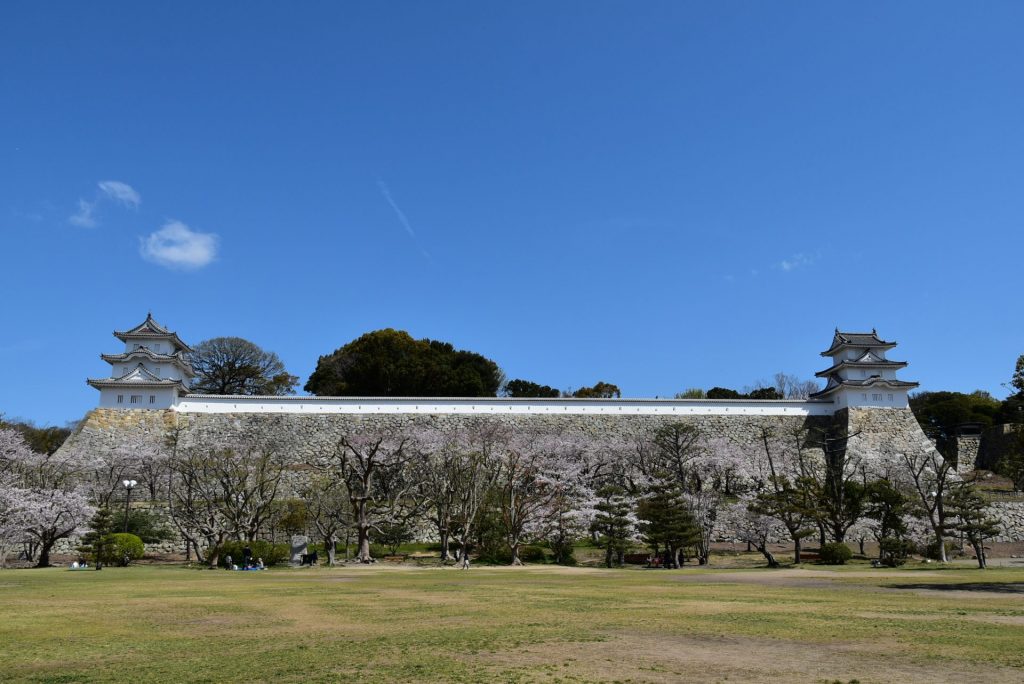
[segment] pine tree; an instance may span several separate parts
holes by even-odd
[[[908,530],[904,519],[911,511],[911,499],[886,480],[875,480],[866,487],[867,503],[865,510],[865,517],[875,520],[878,524],[874,534],[879,544],[879,560],[886,565],[893,566],[903,565],[912,545],[905,539]]]
[[[666,555],[666,562],[674,568],[681,567],[680,556],[685,548],[696,546],[701,540],[700,532],[694,519],[687,509],[682,493],[678,488],[671,485],[656,485],[651,488],[650,494],[639,502],[636,516],[643,522],[638,526],[646,542],[657,552],[662,548]]]
[[[110,543],[109,535],[116,531],[114,517],[110,508],[98,508],[89,523],[90,530],[81,537],[81,543],[77,550],[81,553],[91,557],[98,567],[101,558],[105,556],[105,546]]]
[[[622,488],[615,485],[607,485],[596,491],[599,501],[595,506],[597,512],[591,529],[599,534],[597,543],[606,550],[605,563],[610,569],[614,563],[621,567],[632,534],[633,524],[629,516],[630,505]]]
[[[984,545],[985,541],[999,534],[1000,530],[998,520],[990,516],[988,504],[973,486],[963,485],[953,489],[947,503],[947,518],[955,521],[949,528],[963,534],[975,551],[979,569],[984,569],[988,566]]]

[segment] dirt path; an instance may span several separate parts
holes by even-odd
[[[1023,672],[1012,668],[913,658],[912,654],[894,654],[892,645],[847,643],[816,645],[783,640],[725,637],[706,637],[649,635],[619,633],[609,635],[605,642],[549,644],[519,651],[499,653],[483,657],[484,662],[501,670],[513,671],[522,666],[536,667],[547,665],[563,677],[586,681],[677,682],[824,682],[857,680],[863,684],[903,681],[925,681],[933,683],[959,683],[967,681],[1020,682]],[[550,675],[537,674],[533,681],[550,681]]]

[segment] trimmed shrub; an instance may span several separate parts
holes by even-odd
[[[377,543],[371,543],[369,549],[371,557],[375,559],[379,559],[392,554],[389,548],[383,544]],[[355,554],[358,550],[357,546],[353,553]]]
[[[133,509],[129,512],[128,521],[128,532],[136,535],[146,544],[168,541],[174,538],[174,534],[163,519],[149,509]],[[124,511],[118,511],[114,516],[111,527],[115,529],[124,529]]]
[[[511,563],[511,552],[507,545],[488,545],[480,548],[477,558],[478,562],[486,564],[503,565],[507,565]]]
[[[940,560],[938,541],[930,543],[926,546],[920,549],[921,555],[933,560]],[[959,555],[959,549],[954,542],[944,541],[947,560]]]
[[[546,555],[544,550],[542,547],[535,545],[528,545],[520,547],[519,552],[520,561],[532,563],[541,563],[546,561]]]
[[[578,561],[572,552],[562,556],[562,557],[555,560],[557,564],[565,566],[573,566],[577,565]]]
[[[822,563],[834,565],[842,565],[852,558],[852,550],[844,543],[833,542],[824,544],[820,548],[819,555]]]
[[[885,539],[880,543],[881,559],[881,563],[889,567],[898,567],[904,565],[907,558],[914,550],[914,544],[907,540],[892,538]]]
[[[247,545],[252,550],[252,562],[255,563],[257,559],[262,559],[265,566],[270,566],[289,561],[290,555],[290,546],[286,544],[274,544],[261,540],[251,542],[241,541],[234,541],[226,542],[219,547],[219,563],[223,566],[227,565],[226,558],[229,554],[232,558],[232,563],[239,566],[244,562],[244,549]]]
[[[133,561],[142,557],[144,552],[144,544],[138,536],[130,533],[113,533],[104,536],[98,546],[98,557],[101,562],[111,565],[127,566]]]

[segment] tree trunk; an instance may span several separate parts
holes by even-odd
[[[802,546],[802,538],[795,536],[794,539],[794,563],[798,565],[802,562],[801,558]]]
[[[50,539],[46,538],[41,542],[39,550],[39,558],[37,563],[34,567],[38,568],[50,567],[50,552],[57,539]]]
[[[680,569],[682,566],[680,560],[681,548],[674,549],[672,565],[674,569]]]
[[[450,536],[446,528],[440,531],[440,559],[442,563],[451,560],[450,547]]]
[[[329,535],[325,540],[325,547],[328,557],[328,565],[333,567],[335,565],[336,551],[336,540],[333,535]]]
[[[357,560],[362,563],[369,563],[373,561],[370,551],[369,527],[360,525],[357,530]]]
[[[519,549],[520,545],[518,541],[510,545],[511,557],[511,565],[515,566],[519,566],[524,565],[519,556]]]
[[[944,539],[941,531],[935,530],[936,541],[937,540],[939,560],[943,563],[949,562],[948,561],[946,554]]]
[[[971,543],[976,555],[976,559],[978,563],[979,569],[987,569],[987,560],[983,543],[977,543],[972,540]]]
[[[610,569],[613,565],[613,550],[610,544],[606,548],[605,566]]]
[[[780,564],[768,548],[766,544],[759,544],[757,547],[758,549],[766,559],[769,568],[779,568]]]

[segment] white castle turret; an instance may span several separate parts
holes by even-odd
[[[163,409],[176,405],[179,398],[187,393],[191,381],[195,374],[184,354],[192,350],[173,332],[160,325],[148,314],[144,322],[126,331],[114,331],[114,336],[125,343],[124,352],[119,354],[102,354],[101,358],[112,365],[110,378],[88,379],[87,383],[101,392],[99,407],[134,409]]]
[[[887,350],[894,348],[897,343],[881,340],[874,329],[869,333],[840,332],[837,327],[831,346],[820,355],[832,358],[832,366],[815,374],[828,380],[824,390],[811,395],[811,399],[828,399],[833,401],[837,410],[849,407],[873,407],[908,408],[908,392],[920,384],[896,379],[896,371],[907,366],[906,362],[886,359]]]

